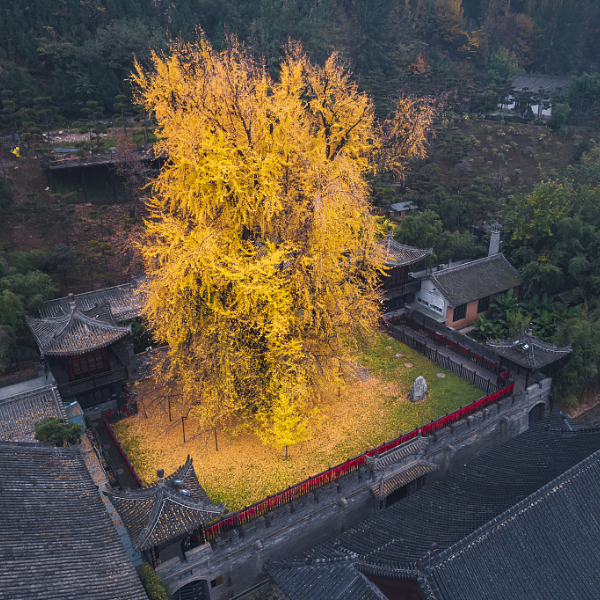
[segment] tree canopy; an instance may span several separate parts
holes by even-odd
[[[375,242],[376,225],[369,211],[369,190],[364,178],[379,142],[370,99],[359,91],[335,53],[320,67],[311,63],[298,45],[289,44],[277,81],[234,40],[218,52],[203,38],[199,45],[177,44],[168,58],[153,54],[153,72],[147,72],[138,64],[134,79],[139,88],[140,99],[156,117],[160,141],[156,150],[171,157],[154,184],[145,238],[140,246],[150,281],[148,319],[155,339],[168,343],[168,359],[161,365],[159,380],[181,384],[191,416],[207,421],[239,414],[263,425],[268,439],[281,447],[302,429],[300,419],[318,399],[323,385],[335,383],[343,369],[347,343],[376,326],[381,298],[376,286],[383,264]]]

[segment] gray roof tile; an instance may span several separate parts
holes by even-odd
[[[0,400],[0,441],[32,441],[35,433],[35,423],[47,417],[65,417],[63,406],[59,393],[56,387],[50,385]]]
[[[193,532],[202,525],[215,519],[224,511],[223,506],[214,504],[200,485],[194,470],[191,458],[188,456],[186,463],[162,482],[158,482],[137,490],[111,490],[104,493],[110,500],[119,514],[131,538],[135,548],[143,550],[173,542]],[[183,482],[182,488],[190,491],[190,496],[185,496],[179,493],[179,488],[173,483],[178,480]]]
[[[38,444],[23,444],[0,442],[0,578],[2,582],[0,597],[23,600],[147,600],[146,594],[115,529],[86,466],[78,447],[59,448]]]
[[[405,245],[397,242],[393,237],[390,231],[387,236],[378,245],[385,255],[386,266],[391,267],[395,267],[408,266],[421,260],[432,254],[432,249],[421,249]]]
[[[128,320],[142,315],[145,301],[145,294],[146,276],[132,277],[131,283],[75,295],[74,297],[78,307],[82,310],[89,310],[105,301],[109,304],[112,315],[118,321]],[[46,302],[39,308],[41,318],[63,316],[69,312],[70,297],[65,297]]]
[[[595,599],[600,597],[600,546],[598,542],[600,535],[600,497],[597,492],[600,487],[600,451],[577,465],[440,555],[435,565],[426,572],[432,594],[430,598],[440,600],[460,599],[465,600],[499,600],[507,598],[526,598],[532,600]]]
[[[127,335],[131,333],[131,326],[123,327],[119,326],[114,322],[107,301],[103,302],[88,309],[81,309],[75,302],[71,302],[68,312],[60,316],[54,317],[46,317],[39,319],[27,318],[27,323],[37,342],[42,356],[74,356],[109,346]]]
[[[492,349],[495,353],[503,357],[516,364],[533,370],[540,369],[560,359],[565,357],[572,351],[570,346],[564,347],[559,347],[553,343],[546,342],[537,338],[531,333],[521,328],[520,332],[511,339],[497,342],[487,340],[486,345]]]
[[[497,254],[440,271],[431,275],[431,279],[435,284],[439,291],[446,299],[453,308],[491,295],[507,291],[520,284],[520,277],[517,271],[502,254]]]

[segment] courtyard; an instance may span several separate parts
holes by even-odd
[[[239,509],[383,443],[484,396],[484,392],[385,334],[377,334],[369,351],[357,352],[354,358],[363,368],[344,388],[327,391],[328,401],[311,415],[307,440],[289,447],[287,460],[285,449],[279,450],[262,443],[256,434],[233,423],[215,428],[199,425],[178,415],[176,402],[172,401],[170,421],[164,392],[156,388],[152,378],[140,383],[136,389],[139,414],[112,424],[114,430],[141,478],[147,483],[155,481],[157,469],[162,468],[168,475],[184,463],[188,454],[192,457],[199,480],[214,502],[224,502],[227,509],[231,511]],[[414,404],[406,397],[413,382],[420,375],[427,379],[429,398]]]

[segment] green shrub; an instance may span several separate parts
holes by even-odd
[[[152,567],[147,563],[143,563],[139,569],[139,573],[140,579],[150,600],[169,600],[169,596],[163,583]]]
[[[521,170],[517,168],[514,171],[514,175],[517,177],[519,177],[521,173]]]
[[[578,144],[574,154],[573,157],[574,161],[579,161],[584,153],[590,151],[590,146],[589,144],[585,139]]]

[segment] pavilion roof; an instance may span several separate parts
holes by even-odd
[[[559,347],[553,343],[546,342],[535,337],[532,332],[521,328],[520,332],[511,339],[495,342],[487,340],[486,345],[492,349],[495,353],[520,366],[533,370],[540,369],[566,356],[572,351],[570,345],[566,347]]]
[[[380,249],[384,252],[386,266],[391,267],[395,267],[408,266],[417,262],[431,255],[433,251],[431,248],[427,249],[422,249],[402,244],[396,241],[389,230],[387,235],[379,244]]]
[[[32,441],[35,433],[35,423],[47,417],[66,417],[59,393],[56,387],[50,385],[19,394],[0,400],[0,441]]]
[[[54,317],[47,317],[39,319],[27,318],[27,324],[34,335],[38,344],[42,356],[74,356],[109,346],[125,336],[131,333],[131,326],[123,327],[116,324],[111,314],[110,308],[106,300],[86,310],[78,307],[77,302],[72,300],[67,313]]]
[[[501,253],[469,262],[437,272],[431,275],[431,280],[453,308],[495,294],[508,291],[520,284],[520,277],[518,272]]]
[[[189,455],[186,463],[170,476],[138,490],[110,490],[105,492],[119,514],[131,538],[135,548],[145,550],[156,546],[160,547],[178,540],[192,533],[202,525],[213,520],[224,512],[224,507],[213,503],[199,483]],[[189,496],[183,495],[181,489],[189,491]],[[181,486],[174,483],[181,482]]]
[[[79,446],[60,448],[41,444],[0,442],[0,533],[0,577],[2,581],[0,596],[22,600],[68,599],[83,598],[87,600],[147,600],[147,596],[87,468]]]
[[[131,319],[140,316],[143,312],[145,300],[146,276],[133,277],[130,283],[75,295],[74,299],[81,310],[89,310],[105,301],[109,304],[114,320],[121,321]],[[70,296],[46,302],[38,309],[42,318],[63,316],[69,312],[71,300]]]

